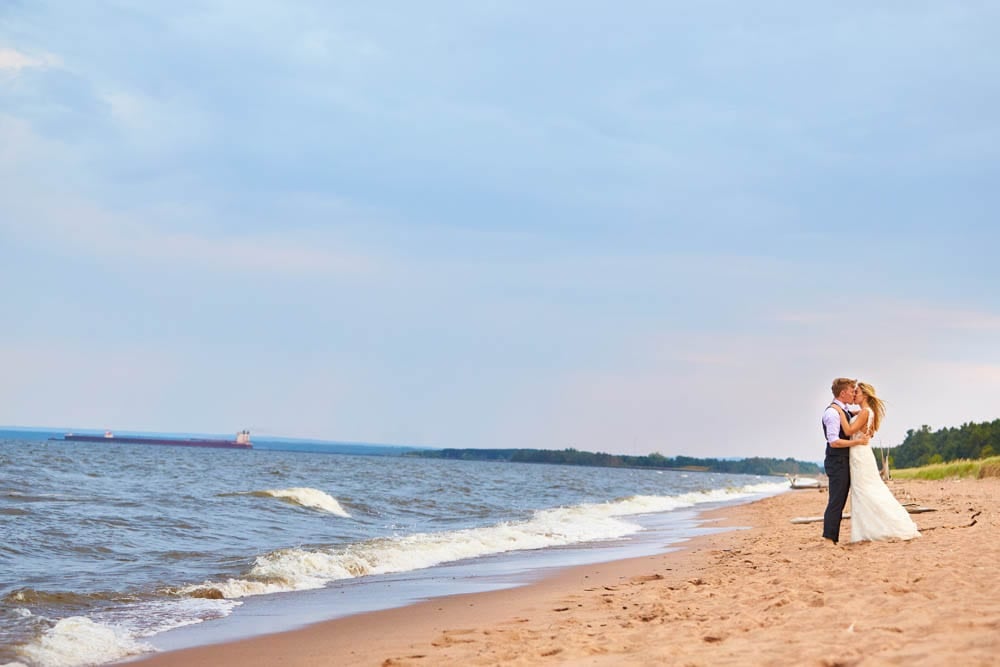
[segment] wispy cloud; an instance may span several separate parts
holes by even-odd
[[[974,382],[978,385],[991,386],[994,390],[1000,390],[1000,364],[994,364],[963,362],[952,362],[952,363],[936,365],[943,370],[961,380]]]
[[[804,311],[802,312],[790,312],[780,313],[775,316],[775,319],[780,322],[809,325],[834,325],[843,317],[835,312],[824,312]]]
[[[887,331],[893,336],[916,330],[950,330],[976,332],[1000,331],[1000,312],[968,308],[911,299],[891,299],[886,296],[854,298],[849,308],[845,309],[838,304],[825,311],[816,309],[781,312],[775,315],[776,321],[801,326],[827,326],[841,330],[849,328],[856,324],[870,329],[876,324],[879,330],[869,333],[877,335],[879,331]]]
[[[957,308],[950,306],[943,306],[919,305],[903,306],[896,312],[896,316],[915,325],[972,332],[983,332],[1000,331],[1000,312],[979,311],[966,308]]]
[[[234,217],[231,213],[218,210],[216,203],[176,199],[115,207],[103,203],[81,181],[87,169],[73,146],[38,135],[26,121],[0,114],[0,173],[4,178],[3,214],[0,218],[0,234],[19,243],[100,263],[156,263],[213,271],[271,273],[276,275],[377,276],[387,263],[374,252],[366,252],[327,227],[313,230],[295,225],[295,215],[307,205],[313,214],[344,223],[370,220],[379,212],[357,208],[334,197],[314,198],[305,203],[290,199],[286,206],[276,206],[270,214],[283,220],[281,226],[240,225],[237,219],[221,225],[217,221]],[[74,176],[61,180],[59,168]]]
[[[213,116],[194,101],[175,98],[158,98],[142,92],[118,89],[98,94],[99,99],[106,105],[117,132],[116,136],[123,141],[122,148],[134,158],[144,157],[153,161],[166,155],[182,154],[202,145],[221,130],[225,120]]]
[[[26,69],[38,68],[43,69],[61,67],[63,61],[57,56],[50,53],[42,53],[36,56],[32,56],[12,48],[8,47],[0,47],[0,71],[17,72]]]
[[[21,209],[22,215],[7,222],[7,232],[25,241],[54,248],[99,262],[134,263],[156,262],[165,265],[177,265],[209,271],[267,272],[289,276],[302,275],[377,275],[381,262],[373,256],[341,248],[330,233],[313,235],[292,229],[284,232],[235,232],[211,234],[198,231],[191,218],[205,218],[205,212],[194,210],[184,217],[182,209],[172,211],[181,221],[160,214],[156,220],[140,219],[148,209],[137,214],[112,211],[90,202],[70,199],[54,203],[37,202],[32,206]]]

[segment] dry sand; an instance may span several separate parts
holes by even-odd
[[[440,665],[986,665],[1000,665],[1000,587],[996,573],[1000,558],[1000,478],[977,480],[889,482],[898,499],[937,509],[912,516],[924,535],[916,540],[830,545],[820,539],[820,523],[795,525],[789,519],[822,514],[827,498],[824,490],[792,491],[751,504],[717,509],[706,516],[720,525],[745,527],[694,539],[675,553],[568,569],[537,584],[509,590],[441,598],[406,607],[321,623],[299,630],[230,643],[165,653],[140,661],[142,667],[369,665],[428,667]],[[842,539],[849,539],[849,522],[844,521]]]

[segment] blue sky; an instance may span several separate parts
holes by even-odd
[[[822,458],[819,418],[835,375],[857,376],[872,382],[889,402],[883,444],[899,444],[908,428],[953,426],[1000,417],[1000,237],[1000,53],[994,45],[1000,10],[990,3],[849,3],[830,8],[739,2],[345,3],[124,1],[96,3],[4,1],[0,16],[0,424],[220,433],[249,428],[256,434],[435,446],[576,448],[621,453]]]

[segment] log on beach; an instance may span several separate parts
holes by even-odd
[[[917,514],[937,511],[935,508],[920,506],[913,504],[902,504],[909,514]],[[822,522],[824,517],[821,515],[816,516],[798,517],[789,520],[794,524],[801,524]],[[850,513],[845,513],[841,515],[843,520],[849,520],[851,517]]]

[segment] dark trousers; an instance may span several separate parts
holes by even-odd
[[[826,455],[824,462],[825,471],[828,477],[829,487],[828,505],[824,514],[823,537],[830,539],[835,543],[839,541],[840,529],[843,510],[846,504],[850,489],[850,469],[849,456],[839,455]]]

